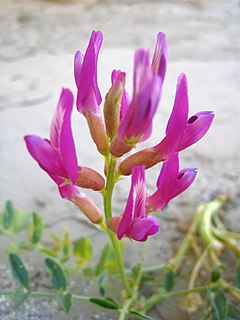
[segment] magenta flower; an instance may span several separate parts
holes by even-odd
[[[74,63],[74,71],[75,79],[78,91],[77,96],[77,107],[78,111],[82,113],[86,117],[92,138],[96,145],[99,152],[105,156],[109,155],[109,143],[108,138],[106,133],[106,129],[100,111],[99,106],[102,100],[97,81],[97,64],[99,52],[103,41],[102,33],[93,31],[86,51],[85,56],[79,51],[76,52]]]
[[[167,47],[164,34],[159,33],[152,63],[150,61],[150,55],[148,50],[140,49],[135,52],[134,61],[134,71],[133,96],[129,106],[127,107],[119,126],[117,135],[111,145],[111,153],[118,157],[129,151],[139,142],[145,141],[151,135],[152,129],[152,121],[157,109],[161,94],[162,86],[165,77],[167,56]]]
[[[70,122],[73,105],[73,96],[70,90],[66,89],[63,89],[52,121],[50,135],[50,141],[35,135],[29,135],[24,137],[27,145],[28,151],[41,167],[59,186],[66,183],[70,183],[74,185],[77,181],[78,177],[78,168],[77,159]]]
[[[158,210],[162,210],[168,205],[169,201],[178,195],[183,192],[192,184],[195,179],[197,172],[196,168],[188,168],[184,169],[179,172],[179,161],[178,154],[175,154],[167,161],[163,163],[163,165],[157,181],[157,191],[152,195],[147,198],[147,211],[149,212]]]
[[[146,209],[146,186],[145,179],[144,166],[139,167],[134,167],[132,171],[132,183],[126,206],[119,225],[117,231],[117,235],[118,239],[122,239],[124,235],[128,237],[137,241],[147,241],[148,236],[156,234],[159,230],[159,224],[156,218],[151,216],[147,216]]]
[[[189,106],[188,97],[188,92],[187,79],[185,74],[180,74],[178,80],[176,93],[175,100],[172,112],[167,125],[166,134],[165,140],[167,140],[167,151],[169,155],[180,151],[190,146],[195,143],[203,137],[211,126],[214,116],[213,112],[209,111],[203,111],[196,114],[192,116],[188,119]],[[161,141],[154,149],[162,152],[163,143],[166,147],[166,141]]]
[[[177,87],[173,109],[167,125],[165,138],[158,144],[156,146],[141,150],[125,159],[121,164],[119,169],[122,175],[129,175],[133,166],[138,165],[144,165],[147,169],[162,161],[165,161],[174,154],[190,146],[195,143],[203,137],[211,126],[214,116],[213,112],[209,111],[203,111],[191,116],[188,120],[188,112],[189,108],[188,97],[187,80],[185,75],[181,74],[178,79]]]
[[[95,171],[89,168],[83,167],[78,167],[74,142],[70,123],[73,105],[73,96],[70,90],[66,89],[63,89],[52,121],[50,135],[50,140],[34,135],[25,136],[25,139],[27,146],[29,152],[39,165],[54,181],[58,186],[59,191],[62,198],[70,200],[94,223],[99,223],[102,218],[102,213],[92,201],[92,200],[79,190],[75,184],[82,187],[92,188],[96,190],[102,189],[104,186],[104,179]],[[87,175],[87,180],[82,178]]]
[[[90,111],[97,114],[99,111],[99,106],[102,100],[97,81],[97,63],[98,59],[99,51],[101,47],[103,39],[102,33],[93,31],[86,51],[85,56],[79,51],[76,52],[74,63],[74,71],[75,79],[78,91],[77,96],[77,107],[80,112],[84,114]]]

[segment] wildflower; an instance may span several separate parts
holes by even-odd
[[[25,139],[28,150],[32,157],[37,161],[40,166],[55,182],[58,186],[60,194],[63,198],[72,201],[80,208],[81,206],[85,211],[82,212],[86,214],[86,208],[89,207],[95,217],[97,209],[92,204],[90,205],[91,200],[87,198],[84,194],[79,191],[75,184],[79,186],[96,190],[101,190],[104,186],[104,180],[101,175],[92,169],[78,166],[76,152],[71,127],[71,116],[73,105],[73,96],[70,90],[66,89],[63,89],[52,121],[50,133],[50,140],[34,135],[25,136]],[[88,176],[88,179],[83,179],[83,176]],[[93,206],[95,210],[91,210]],[[93,218],[94,222],[96,218]]]
[[[190,146],[195,143],[203,137],[211,126],[214,116],[213,112],[209,111],[205,111],[199,112],[192,116],[188,120],[188,110],[189,108],[188,99],[187,80],[185,75],[181,74],[178,79],[175,99],[173,109],[166,128],[166,135],[162,141],[158,144],[156,146],[144,149],[126,158],[121,164],[119,168],[122,175],[129,175],[133,166],[138,165],[145,165],[147,169],[162,161],[166,161],[170,157],[176,153]]]
[[[101,114],[99,107],[102,101],[101,94],[98,87],[97,78],[97,64],[99,52],[103,41],[102,33],[93,31],[85,54],[84,56],[80,51],[76,51],[74,62],[74,69],[75,81],[78,89],[77,96],[77,107],[78,111],[82,113],[86,117],[91,135],[96,145],[99,152],[104,155],[107,155],[109,151],[109,144],[104,123]]]
[[[147,198],[147,211],[149,212],[158,210],[162,210],[168,205],[169,201],[183,192],[192,184],[195,179],[197,172],[196,168],[188,168],[184,169],[179,172],[179,159],[178,154],[174,154],[168,161],[164,162],[160,173],[157,182],[157,191],[152,195]]]
[[[110,220],[109,227],[113,229],[113,231],[117,230],[117,236],[120,241],[124,235],[137,241],[146,241],[149,236],[154,234],[159,231],[159,224],[156,218],[151,216],[147,216],[146,207],[146,187],[144,170],[144,166],[139,167],[134,167],[132,170],[132,182],[126,206],[122,217],[116,217]]]
[[[129,151],[139,142],[145,141],[151,135],[153,118],[156,112],[161,95],[161,91],[166,72],[167,50],[166,40],[164,34],[159,33],[152,63],[150,63],[150,55],[148,50],[140,49],[135,52],[134,61],[134,71],[133,94],[132,99],[120,123],[117,135],[112,141],[110,149],[112,154],[118,157]]]

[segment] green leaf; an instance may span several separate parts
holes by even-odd
[[[13,296],[13,307],[15,310],[19,308],[31,295],[31,292],[29,291],[25,291],[25,292],[21,290],[16,290]]]
[[[57,257],[58,253],[57,255],[57,252],[52,249],[47,248],[43,246],[41,246],[39,247],[39,251],[40,251],[45,254],[54,258]]]
[[[232,304],[228,304],[227,308],[228,308],[227,316],[231,319],[237,320],[240,319],[240,308],[239,308],[236,306]]]
[[[175,274],[173,270],[169,270],[165,272],[164,277],[164,287],[166,291],[171,291],[174,285],[175,279]]]
[[[9,253],[9,261],[12,273],[14,278],[25,288],[27,288],[28,284],[28,272],[19,256],[18,256],[15,254],[11,253],[10,255]]]
[[[154,320],[156,319],[149,316],[143,314],[139,312],[131,310],[128,314],[130,315],[134,315],[137,319],[148,320]]]
[[[212,289],[210,290],[209,291],[209,297],[212,307],[212,309],[216,319],[219,320],[224,320],[226,316],[227,312],[227,304],[226,297],[224,291],[223,291],[219,289]]]
[[[53,287],[56,289],[61,290],[66,290],[66,276],[63,270],[57,263],[57,262],[50,258],[46,258],[45,260],[45,264],[47,267],[51,272],[52,279],[51,279]]]
[[[86,264],[92,259],[93,255],[93,249],[91,241],[88,237],[80,237],[74,244],[74,255],[76,259],[76,261],[78,265],[82,265]]]
[[[112,299],[104,298],[93,297],[89,299],[89,301],[105,309],[118,310],[122,307]]]
[[[0,227],[0,237],[3,233],[3,231]]]
[[[238,259],[236,264],[235,267],[235,286],[238,288],[240,288],[240,259]]]
[[[41,240],[42,234],[44,229],[44,225],[43,220],[41,216],[34,212],[32,214],[32,224],[30,228],[30,239],[31,243],[36,244]]]
[[[31,213],[24,211],[16,211],[18,212],[14,215],[13,222],[13,231],[15,234],[19,232],[28,227],[31,222]]]
[[[4,214],[3,217],[3,227],[6,229],[10,229],[12,225],[15,211],[13,204],[9,199],[6,203],[5,208]]]
[[[98,262],[96,267],[95,274],[98,276],[105,272],[106,272],[107,267],[109,270],[109,268],[114,267],[115,263],[114,264],[115,258],[114,253],[112,247],[110,243],[107,243],[104,247],[101,255]],[[112,263],[112,267],[111,265]]]
[[[62,293],[57,296],[57,301],[59,305],[64,311],[66,313],[68,313],[69,312],[72,305],[72,295],[69,293]]]
[[[61,261],[63,262],[67,262],[65,261],[69,260],[71,254],[72,242],[70,238],[69,231],[66,227],[64,230],[64,231],[62,243],[62,257]]]

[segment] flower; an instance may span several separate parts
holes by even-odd
[[[98,87],[97,78],[97,65],[99,52],[102,44],[103,38],[102,33],[93,31],[85,54],[84,56],[80,51],[76,51],[74,62],[74,70],[75,80],[77,87],[77,107],[78,111],[82,113],[86,117],[91,135],[93,140],[96,145],[99,152],[104,155],[107,156],[109,152],[109,143],[108,138],[106,133],[106,129],[100,111],[99,106],[102,100],[100,91]]]
[[[31,135],[25,136],[25,139],[27,146],[29,152],[38,163],[42,169],[48,173],[52,178],[57,177],[58,179],[59,185],[67,183],[76,184],[78,177],[78,168],[76,152],[70,123],[73,104],[73,96],[70,90],[66,89],[63,89],[51,124],[50,137],[50,141],[35,135]]]
[[[75,203],[81,210],[92,222],[97,223],[101,220],[102,216],[101,212],[91,200],[78,189],[75,185],[96,190],[101,190],[104,186],[104,180],[101,175],[92,169],[78,166],[76,152],[70,123],[73,105],[73,96],[70,90],[66,89],[63,89],[52,120],[50,134],[50,140],[34,135],[29,135],[25,136],[25,141],[29,152],[33,158],[37,161],[39,165],[54,181],[58,186],[61,197],[69,200]],[[83,179],[83,175],[88,177],[88,179]]]
[[[156,218],[151,216],[147,216],[146,207],[146,189],[145,176],[144,165],[139,167],[134,167],[132,170],[132,182],[126,206],[122,217],[116,217],[119,221],[119,225],[117,229],[117,236],[120,241],[124,235],[137,241],[147,241],[148,236],[156,234],[159,230],[159,224]],[[110,226],[111,228],[111,221]]]
[[[147,169],[158,163],[166,160],[173,155],[195,143],[203,137],[211,126],[215,114],[211,111],[205,111],[199,112],[192,116],[188,120],[188,111],[189,107],[188,98],[187,80],[185,74],[180,74],[177,85],[175,99],[173,109],[166,128],[166,134],[163,140],[158,144],[156,146],[144,149],[126,158],[121,164],[119,168],[122,175],[129,175],[133,166],[138,165],[144,165]]]
[[[97,64],[99,52],[102,44],[103,38],[102,33],[93,31],[85,54],[84,56],[80,51],[76,51],[74,62],[74,71],[75,79],[78,91],[77,96],[77,107],[79,111],[84,114],[88,113],[90,111],[97,114],[99,111],[99,106],[102,100],[101,94],[98,87],[97,78]]]
[[[196,177],[197,172],[197,168],[188,168],[184,169],[179,172],[179,159],[178,154],[174,154],[168,161],[164,162],[160,173],[157,182],[157,191],[152,195],[147,198],[147,211],[149,212],[158,210],[162,210],[168,205],[169,201],[183,192],[192,184]]]
[[[145,141],[151,135],[153,118],[156,112],[161,95],[162,85],[165,77],[167,56],[167,48],[165,36],[163,33],[159,33],[152,63],[150,61],[150,54],[148,50],[140,49],[135,52],[134,62],[133,97],[120,123],[116,137],[112,141],[110,149],[113,155],[119,157],[130,150],[139,142]]]

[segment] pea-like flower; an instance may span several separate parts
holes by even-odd
[[[50,133],[50,140],[42,138],[36,135],[29,135],[25,136],[25,139],[28,150],[32,157],[37,161],[39,165],[55,182],[58,186],[60,194],[63,198],[70,200],[76,204],[88,217],[92,215],[91,219],[96,222],[101,220],[102,214],[95,204],[82,193],[75,185],[86,188],[91,188],[95,190],[101,190],[104,186],[104,180],[101,175],[92,169],[78,166],[76,153],[71,126],[71,117],[73,105],[73,96],[70,90],[66,89],[63,89],[52,121]],[[87,175],[89,179],[84,179],[82,178]],[[92,211],[92,214],[88,213]]]
[[[139,142],[145,141],[152,134],[152,122],[161,96],[162,86],[165,77],[167,60],[167,48],[165,36],[163,33],[159,33],[155,50],[152,62],[150,60],[150,54],[148,50],[140,49],[135,52],[134,61],[133,97],[120,123],[116,137],[112,141],[110,150],[113,155],[120,157],[132,149]]]
[[[188,99],[188,95],[187,80],[185,74],[180,74],[177,85],[175,99],[173,109],[166,128],[166,135],[162,141],[158,144],[156,146],[144,149],[126,158],[121,164],[119,169],[122,175],[129,175],[133,166],[140,165],[144,165],[149,168],[162,161],[166,161],[170,157],[176,153],[190,146],[198,141],[206,134],[212,123],[215,114],[211,111],[205,111],[199,112],[192,116],[188,119],[189,104]]]
[[[79,51],[76,52],[74,62],[74,70],[75,80],[77,87],[77,107],[78,111],[82,113],[86,117],[91,135],[96,145],[99,152],[104,155],[107,155],[109,151],[109,143],[104,123],[101,114],[99,107],[101,103],[102,99],[97,80],[97,69],[98,57],[100,49],[102,44],[103,38],[102,33],[93,31],[86,51],[85,55]]]
[[[170,200],[174,198],[184,191],[192,184],[195,179],[197,172],[197,168],[187,168],[179,171],[179,159],[178,154],[171,156],[168,161],[164,162],[160,173],[157,182],[157,191],[152,195],[147,198],[147,211],[149,212],[153,211],[162,210],[167,206]]]
[[[124,212],[122,216],[115,217],[110,220],[109,224],[109,228],[116,232],[118,239],[122,239],[124,235],[128,237],[137,241],[147,241],[148,236],[156,234],[159,230],[159,222],[155,217],[151,216],[147,216],[146,205],[147,193],[146,189],[145,176],[145,171],[144,166],[140,166],[132,168],[132,180],[131,187]]]

